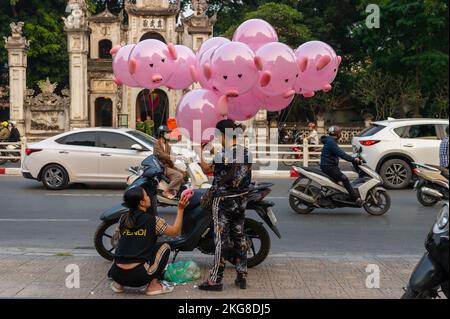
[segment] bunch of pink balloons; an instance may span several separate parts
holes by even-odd
[[[179,45],[166,44],[157,40],[146,40],[134,45],[113,48],[110,52],[114,55],[113,68],[116,83],[136,87],[154,88],[165,86],[170,89],[187,89],[196,81],[203,88],[187,92],[179,102],[176,113],[177,121],[185,136],[195,142],[202,143],[211,141],[213,136],[209,133],[221,119],[226,118],[239,121],[251,119],[261,109],[275,112],[283,109],[290,105],[296,93],[310,98],[318,91],[330,91],[342,60],[328,44],[318,41],[310,41],[299,46],[295,51],[285,44],[279,42],[277,32],[268,22],[258,19],[251,19],[241,24],[235,32],[232,41],[222,37],[214,37],[204,42],[196,54],[189,48]],[[201,128],[197,129],[193,122],[201,124]]]

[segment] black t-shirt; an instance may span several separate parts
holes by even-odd
[[[158,235],[163,235],[167,227],[167,225],[164,219],[150,215],[139,210],[135,210],[131,215],[131,218],[134,224],[134,228],[127,228],[123,217],[122,220],[120,230],[120,237],[117,248],[115,252],[115,262],[120,264],[141,263],[153,260],[154,256],[154,250]]]

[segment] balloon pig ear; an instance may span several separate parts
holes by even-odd
[[[134,74],[135,74],[137,66],[137,62],[135,58],[130,58],[128,64],[129,69],[129,73],[133,75]]]
[[[178,56],[177,53],[175,46],[171,43],[168,44],[168,49],[170,57],[171,58],[174,60],[176,60]]]
[[[195,82],[199,82],[198,79],[197,71],[194,65],[191,65],[190,67],[190,71],[192,78],[194,81]]]
[[[298,61],[299,67],[301,71],[301,72],[305,72],[307,68],[308,64],[308,58],[304,57],[299,60]]]
[[[265,87],[270,84],[271,79],[271,75],[270,71],[264,71],[262,75],[261,74],[260,83],[261,87]]]
[[[258,70],[261,71],[263,70],[263,65],[261,57],[257,56],[255,56],[254,61],[254,63]]]
[[[337,56],[338,64],[340,65],[342,61],[342,57],[341,56]]]
[[[204,75],[207,80],[210,80],[212,76],[212,71],[211,67],[209,63],[205,63],[205,65],[203,67],[203,71]]]
[[[114,47],[110,50],[110,54],[113,56],[115,56],[121,47],[121,45],[118,45]]]
[[[115,83],[119,86],[122,86],[123,85],[122,81],[120,81],[117,77],[113,76],[113,79]]]
[[[325,55],[325,56],[320,57],[318,61],[316,63],[316,67],[317,71],[319,71],[326,67],[331,61],[331,57],[329,55]]]

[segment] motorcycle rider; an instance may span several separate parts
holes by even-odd
[[[16,126],[16,122],[15,121],[11,121],[10,124],[10,134],[8,140],[8,142],[20,142],[21,138],[20,133]]]
[[[165,175],[169,178],[170,182],[167,190],[163,192],[163,196],[169,199],[174,199],[178,193],[182,184],[185,175],[175,168],[175,166],[171,156],[171,148],[168,142],[170,136],[169,135],[171,131],[166,125],[161,125],[158,129],[158,140],[156,144],[155,143],[154,153],[158,158],[165,166]]]
[[[322,150],[320,165],[321,170],[335,182],[341,182],[348,192],[359,206],[362,206],[363,202],[356,190],[352,186],[347,176],[343,174],[339,167],[339,158],[341,158],[356,165],[362,164],[358,158],[354,158],[346,153],[338,146],[337,142],[340,138],[343,130],[338,126],[331,126],[328,130],[328,136],[322,136],[321,141],[324,146]]]
[[[9,123],[5,121],[3,122],[2,123],[0,133],[0,142],[3,141],[5,142],[8,141],[10,134],[10,132],[8,128],[9,124]]]
[[[314,123],[308,123],[309,133],[307,140],[308,138],[308,143],[314,145],[318,145],[319,143],[319,137],[318,133],[316,129],[316,124]]]

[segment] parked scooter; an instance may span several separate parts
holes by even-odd
[[[339,184],[331,180],[329,176],[324,173],[319,169],[294,166],[292,167],[300,176],[294,183],[289,192],[289,200],[291,208],[299,214],[306,214],[310,213],[316,208],[321,208],[332,209],[342,207],[359,207],[358,205],[345,188]],[[374,215],[383,215],[390,209],[391,203],[390,197],[386,190],[382,187],[383,182],[381,177],[374,171],[366,165],[364,160],[358,154],[363,164],[355,167],[360,177],[353,181],[352,184],[359,194],[364,203],[363,206],[367,213]]]
[[[402,299],[422,299],[437,298],[440,289],[447,298],[449,298],[449,210],[448,200],[442,208],[435,223],[427,236],[425,243],[425,247],[427,251],[416,266],[412,274]]]
[[[200,166],[191,159],[184,157],[177,157],[174,163],[175,167],[182,172],[186,172],[185,183],[181,187],[175,199],[169,199],[163,196],[164,191],[168,189],[169,184],[166,180],[162,179],[158,185],[157,195],[158,205],[163,207],[170,206],[177,206],[179,197],[184,190],[189,188],[196,189],[207,189],[211,187],[207,175],[205,175]],[[130,185],[144,173],[144,169],[141,165],[136,167],[129,167],[127,170],[132,173],[127,179],[127,185]]]
[[[436,205],[439,201],[444,200],[449,201],[449,194],[448,185],[449,181],[448,176],[449,175],[445,176],[445,171],[437,167],[423,164],[413,163],[413,172],[418,178],[414,186],[417,192],[417,198],[420,203],[424,206],[432,206]]]
[[[4,149],[9,150],[6,152],[7,151],[2,151],[0,150],[0,156],[3,157],[20,157],[20,150],[21,146],[16,144],[12,144],[14,145],[8,145],[5,147],[4,145],[0,145],[0,149]],[[1,159],[0,160],[0,165],[4,164],[8,161],[15,163],[19,161],[20,160],[16,158],[12,159],[7,158],[3,158]],[[17,152],[14,152],[14,150],[17,150]]]
[[[177,237],[160,237],[157,241],[169,244],[175,253],[173,261],[180,251],[192,251],[197,248],[204,254],[214,255],[215,250],[212,214],[200,207],[200,200],[206,189],[196,189],[183,217],[183,226],[181,235]],[[107,260],[114,260],[114,251],[117,246],[117,241],[112,235],[121,215],[129,211],[123,204],[119,204],[103,213],[100,218],[102,222],[97,228],[94,238],[95,247],[98,253]],[[248,267],[253,267],[264,261],[269,254],[271,241],[268,233],[262,222],[246,217],[244,230],[249,248]],[[269,228],[280,238],[282,238],[276,226],[277,220],[272,210],[275,203],[263,200],[271,191],[272,183],[253,183],[246,195],[247,203],[247,210],[255,211]],[[149,194],[152,203],[156,202],[157,193],[156,189],[162,178],[166,179],[162,165],[155,156],[151,155],[141,163],[143,172],[139,178],[135,180],[128,188],[140,186]],[[150,214],[157,215],[156,205],[152,205],[149,209]],[[227,256],[229,261],[233,263],[234,256]]]

